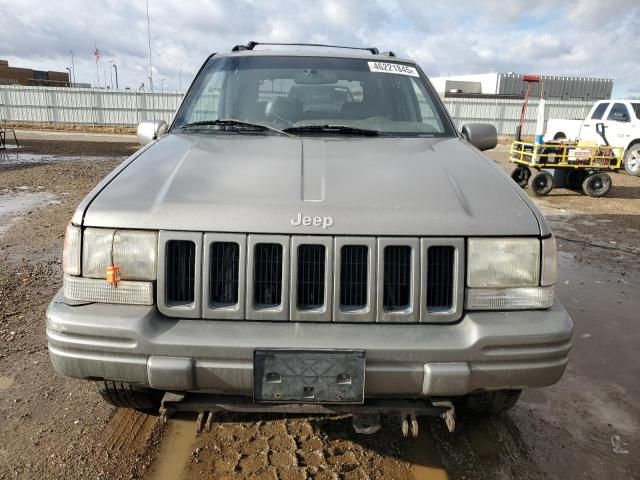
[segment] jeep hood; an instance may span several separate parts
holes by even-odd
[[[363,137],[327,138],[202,134],[169,134],[137,154],[118,171],[105,179],[83,203],[74,217],[88,226],[146,229],[297,234],[458,236],[481,235],[540,235],[542,217],[518,187],[491,161],[460,139]],[[332,226],[298,225],[291,224],[300,211],[302,216],[332,218]]]

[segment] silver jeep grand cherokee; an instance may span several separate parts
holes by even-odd
[[[163,122],[144,122],[137,131],[144,146],[112,172],[80,204],[67,228],[63,257],[64,283],[46,313],[50,358],[60,374],[95,381],[106,400],[117,405],[170,414],[177,410],[201,411],[199,426],[219,410],[327,413],[350,412],[358,419],[382,413],[400,415],[404,432],[417,433],[415,415],[442,415],[452,429],[454,408],[494,414],[514,405],[522,388],[547,386],[558,381],[565,369],[571,344],[573,323],[553,294],[557,277],[555,240],[542,214],[515,183],[479,151],[496,146],[496,131],[491,125],[469,124],[459,133],[418,64],[375,49],[259,48],[255,42],[206,59],[169,127]]]

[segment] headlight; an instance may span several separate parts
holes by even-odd
[[[539,285],[540,263],[540,240],[533,238],[470,238],[468,245],[468,286],[478,288],[501,287],[523,287]]]
[[[551,237],[541,241],[535,238],[470,238],[468,242],[467,277],[466,308],[472,310],[542,309],[551,307],[554,300],[554,287],[557,275],[555,240]]]
[[[121,280],[156,280],[157,250],[157,232],[92,228],[85,228],[83,238],[82,275],[86,277],[104,279],[106,268],[113,265],[120,266]]]
[[[81,229],[69,223],[66,229],[63,252],[63,272],[72,275],[80,275],[81,261]]]
[[[86,228],[82,233],[80,228],[69,225],[67,229],[63,254],[63,289],[65,297],[76,301],[153,305],[154,287],[153,282],[156,278],[157,258],[157,232],[95,228]],[[111,283],[107,280],[107,267],[117,266],[118,280]]]

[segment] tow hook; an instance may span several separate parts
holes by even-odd
[[[414,438],[418,437],[419,431],[418,422],[416,417],[413,413],[409,415],[403,416],[401,418],[401,428],[403,436],[406,438],[410,436]]]
[[[209,411],[207,412],[199,412],[196,423],[196,433],[198,434],[205,430],[210,433],[212,425],[214,416],[214,411]],[[204,419],[206,414],[206,420]]]
[[[455,429],[455,408],[452,402],[448,400],[440,400],[438,401],[432,401],[432,404],[437,407],[445,408],[445,411],[441,414],[441,418],[444,420],[447,427],[451,434]]]

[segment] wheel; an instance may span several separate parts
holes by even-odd
[[[536,196],[543,196],[548,194],[552,190],[553,186],[553,177],[549,172],[545,171],[540,171],[534,174],[533,174],[530,180],[529,185],[532,190]]]
[[[625,166],[625,170],[629,175],[636,176],[640,176],[640,142],[631,146],[626,152],[624,162]]]
[[[592,197],[601,197],[606,195],[610,191],[612,184],[611,177],[606,173],[595,173],[590,175],[583,181],[582,188],[585,194]]]
[[[511,177],[520,187],[525,188],[527,185],[531,176],[531,170],[527,167],[521,166],[517,166],[511,174]]]
[[[557,132],[554,136],[554,140],[560,140],[565,139],[567,138],[564,132]]]
[[[582,185],[584,181],[588,174],[585,170],[571,170],[567,173],[566,180],[567,188],[574,191],[582,191]]]
[[[484,416],[490,416],[497,415],[512,408],[517,402],[521,394],[521,390],[498,390],[496,391],[484,392],[471,394],[461,397],[455,401],[456,410],[462,414],[466,414]]]
[[[98,390],[104,401],[116,407],[123,408],[129,408],[141,411],[147,413],[157,413],[160,406],[163,392],[122,382],[104,381],[96,383]]]

